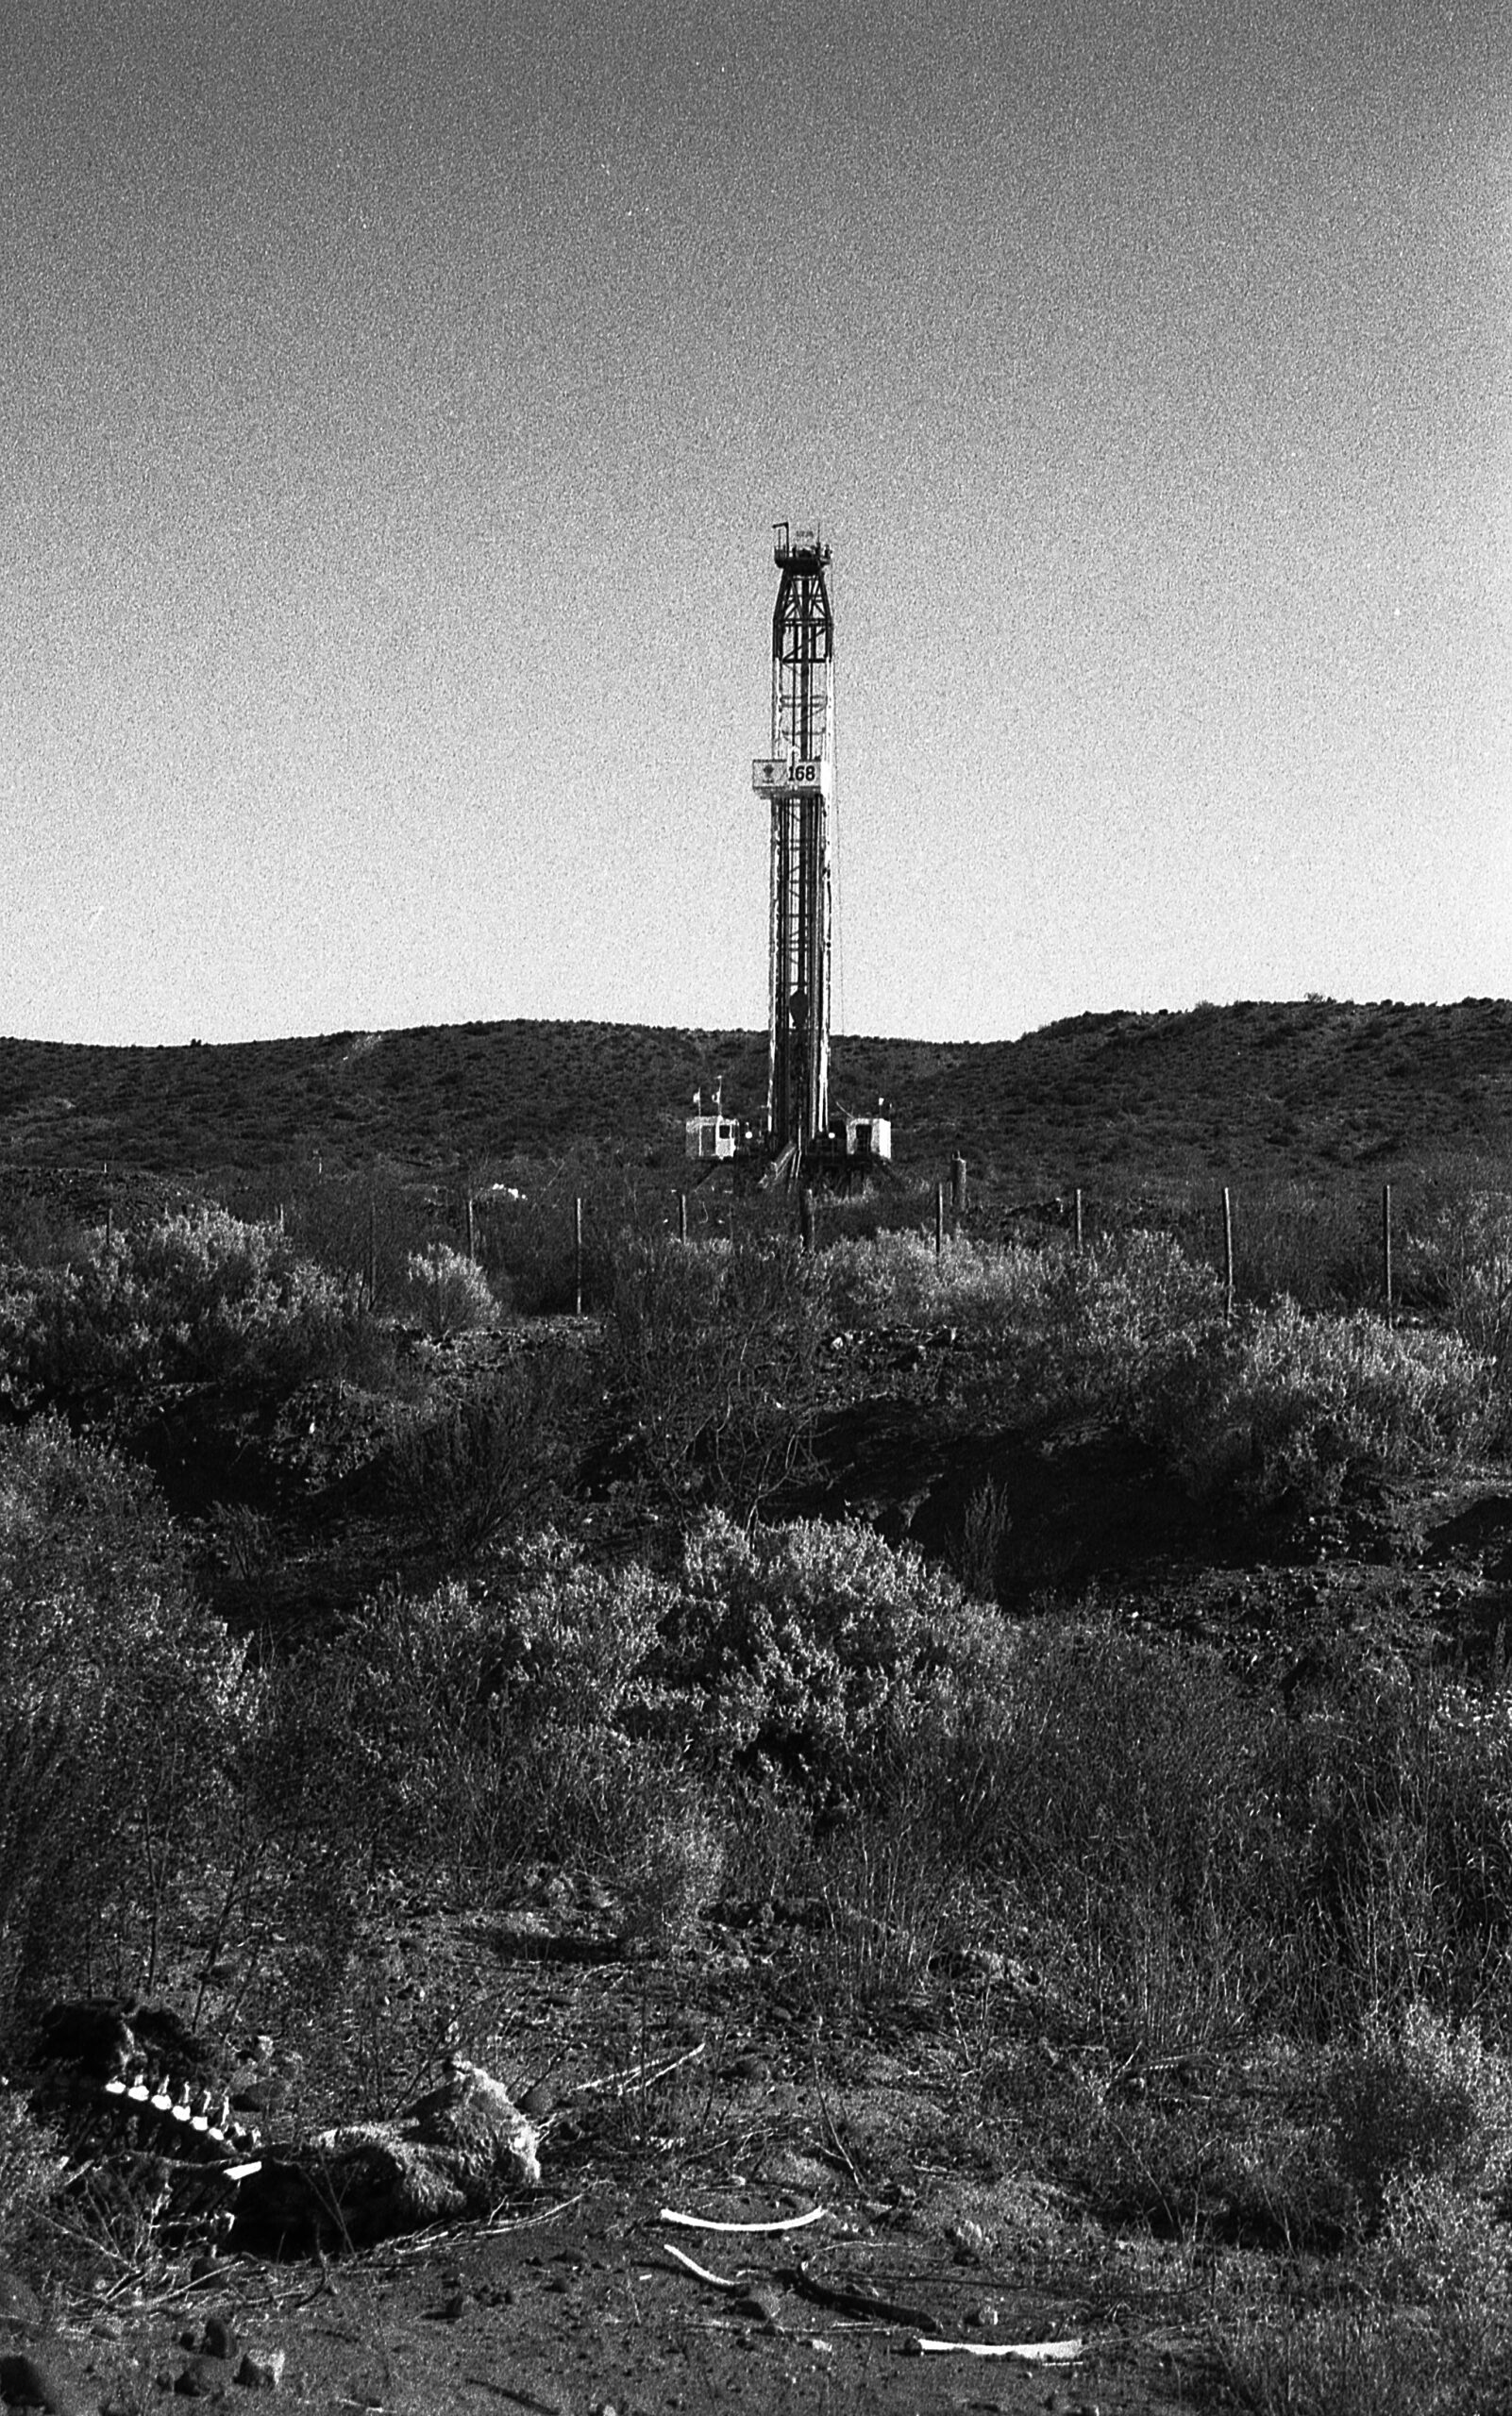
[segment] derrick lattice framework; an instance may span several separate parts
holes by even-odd
[[[796,1162],[824,1138],[828,1123],[832,921],[831,815],[834,793],[833,617],[827,576],[832,551],[815,530],[797,530],[779,523],[773,557],[781,576],[773,618],[770,756],[755,765],[754,787],[771,800],[771,861],[767,1132],[770,1153]]]

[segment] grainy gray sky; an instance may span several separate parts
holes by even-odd
[[[1512,989],[1512,19],[1500,0],[4,0],[0,20],[0,1032],[113,1041],[214,1039],[529,1015],[755,1027],[764,1015],[766,824],[748,777],[765,742],[773,518],[820,519],[834,547],[840,691],[840,1018],[849,1031],[994,1038],[1083,1009],[1269,995],[1449,998]]]

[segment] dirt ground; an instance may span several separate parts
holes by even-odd
[[[84,2407],[138,2411],[166,2392],[245,2399],[231,2378],[244,2346],[260,2361],[283,2351],[282,2393],[303,2408],[391,2410],[408,2416],[505,2407],[565,2416],[650,2416],[663,2410],[879,2411],[885,2416],[959,2409],[1151,2411],[1194,2406],[1202,2357],[1180,2328],[1160,2321],[1160,2309],[1018,2277],[1016,2258],[957,2268],[936,2241],[897,2240],[846,2212],[797,2238],[824,2242],[801,2253],[827,2283],[929,2309],[943,2335],[986,2344],[1073,2339],[1084,2346],[1069,2363],[1047,2366],[950,2354],[917,2356],[913,2324],[819,2306],[803,2293],[794,2240],[733,2241],[680,2233],[728,2274],[749,2276],[741,2298],[717,2293],[673,2265],[653,2198],[589,2196],[519,2225],[294,2276],[241,2264],[113,2337],[119,2318],[96,2318],[90,2336],[57,2343]],[[709,2193],[731,2217],[764,2217],[803,2192]],[[207,2305],[225,2314],[233,2336],[230,2358],[195,2357]]]
[[[366,1916],[360,1988],[341,2012],[294,2020],[272,2047],[292,2126],[356,2074],[374,2111],[423,2086],[451,2046],[508,2085],[542,2131],[542,2190],[481,2223],[326,2262],[279,2264],[228,2255],[204,2272],[121,2257],[92,2275],[42,2273],[40,2309],[0,2284],[0,2395],[75,2416],[143,2416],[169,2395],[244,2401],[243,2353],[298,2408],[426,2416],[489,2408],[571,2416],[659,2416],[668,2410],[917,2416],[947,2410],[1098,2411],[1105,2416],[1231,2408],[1214,2339],[1233,2311],[1278,2302],[1275,2248],[1112,2228],[1035,2173],[997,2091],[1004,2064],[1033,2052],[1075,2061],[1078,2022],[1010,1920],[936,1921],[916,1984],[880,1992],[837,1985],[848,1952],[862,1971],[869,1941],[838,1938],[831,1908],[813,1900],[723,1899],[673,1955],[646,1956],[622,1943],[619,1909],[590,1878],[544,1868],[525,1874],[508,1908],[487,1912],[378,1889]],[[1275,1681],[1305,1686],[1311,1664],[1337,1636],[1474,1662],[1502,1653],[1512,1596],[1512,1496],[1504,1472],[1377,1493],[1323,1519],[1241,1537],[1177,1532],[1134,1453],[1113,1465],[1103,1437],[1068,1433],[1035,1452],[989,1434],[929,1457],[930,1396],[874,1406],[833,1437],[813,1506],[857,1512],[937,1549],[949,1518],[983,1482],[1012,1476],[1016,1514],[999,1572],[1005,1597],[1100,1588],[1119,1618],[1180,1632]],[[1044,2342],[1077,2345],[1050,2362],[966,2353]],[[825,2210],[795,2230],[720,2231],[672,2223],[666,2209],[707,2224],[779,2224]],[[1232,2119],[1220,2091],[1203,2119]],[[958,2345],[920,2355],[921,2337]]]
[[[1189,2246],[1110,2234],[1003,2150],[982,2112],[1002,2038],[1061,2025],[1036,1971],[994,1950],[966,1950],[909,2000],[841,2017],[815,1983],[825,1927],[817,1904],[721,1904],[677,1958],[641,1959],[615,1940],[615,1909],[597,1888],[542,1873],[508,1913],[480,1916],[398,1900],[375,1911],[366,1943],[371,1993],[324,2048],[353,2072],[392,2039],[450,2036],[467,2009],[466,2051],[483,2056],[530,2109],[542,2134],[543,2188],[482,2223],[389,2243],[364,2254],[285,2264],[229,2253],[196,2273],[189,2246],[144,2286],[141,2265],[59,2277],[40,2335],[19,2328],[10,2346],[40,2357],[64,2416],[143,2416],[168,2395],[246,2400],[240,2360],[283,2361],[277,2389],[300,2408],[427,2416],[490,2407],[583,2416],[705,2409],[913,2416],[949,2409],[1149,2411],[1218,2405],[1207,2332],[1218,2275]],[[921,2337],[971,2345],[1079,2344],[1050,2363],[917,2350]],[[318,2035],[314,2023],[279,2040],[275,2060],[297,2078]],[[821,2210],[818,2219],[785,2231],[717,2231],[697,2224],[780,2224]],[[222,2319],[225,2357],[204,2355],[207,2322]],[[372,2088],[392,2092],[397,2073],[372,2066]]]
[[[264,2368],[281,2352],[280,2391],[304,2408],[390,2410],[411,2416],[499,2406],[575,2416],[707,2409],[907,2412],[964,2409],[1151,2411],[1210,2403],[1211,2357],[1193,2316],[1191,2258],[1146,2240],[1108,2240],[1016,2173],[989,2180],[949,2156],[949,2075],[857,2040],[844,2060],[850,2081],[824,2083],[811,2040],[797,2029],[758,2054],[727,2038],[718,2130],[697,2139],[698,2055],[639,2105],[639,2084],[578,2099],[596,2138],[572,2137],[576,2118],[547,2119],[541,2201],[504,2207],[494,2221],[317,2264],[279,2265],[234,2255],[147,2299],[108,2281],[89,2304],[59,2305],[40,2353],[70,2391],[60,2407],[137,2415],[165,2394],[244,2398],[233,2379],[244,2352]],[[1052,2363],[917,2350],[921,2337],[989,2348],[1016,2343],[1077,2343]],[[824,2209],[819,2219],[791,2231],[717,2231],[679,2223],[772,2224]],[[226,2357],[203,2357],[207,2318],[224,2319]],[[680,2262],[676,2250],[730,2287],[718,2288]]]

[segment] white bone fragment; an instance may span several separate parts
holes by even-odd
[[[985,2359],[1010,2358],[1035,2364],[1071,2363],[1083,2354],[1084,2340],[1079,2338],[1034,2343],[995,2344],[921,2338],[916,2342],[917,2354],[957,2354]]]
[[[826,2218],[831,2210],[820,2206],[807,2213],[787,2219],[765,2222],[726,2222],[701,2218],[664,2207],[660,2210],[659,2220],[683,2227],[721,2234],[773,2234],[789,2232],[805,2227]]]
[[[663,2243],[664,2253],[676,2260],[701,2280],[723,2291],[738,2293],[746,2288],[741,2280],[722,2277],[704,2268],[671,2243]]]

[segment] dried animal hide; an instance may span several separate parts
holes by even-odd
[[[444,2082],[395,2121],[346,2126],[305,2139],[265,2144],[206,2086],[162,2076],[161,2055],[205,2071],[210,2054],[170,2012],[91,2001],[52,2007],[40,2024],[36,2070],[25,2089],[33,2110],[56,2131],[80,2173],[110,2172],[150,2187],[171,2225],[212,2231],[265,2254],[297,2255],[360,2245],[440,2221],[485,2217],[512,2193],[540,2186],[539,2137],[499,2083],[479,2067],[453,2057]]]

